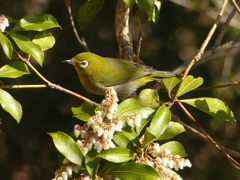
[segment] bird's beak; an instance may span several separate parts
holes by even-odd
[[[60,62],[64,63],[73,64],[71,65],[76,64],[76,62],[75,62],[71,59],[67,60],[64,60]]]

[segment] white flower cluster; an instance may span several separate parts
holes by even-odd
[[[63,164],[65,165],[61,166],[61,168],[55,171],[55,178],[52,180],[68,180],[68,178],[71,178],[73,173],[74,171],[74,173],[78,173],[79,169],[79,166],[72,163],[66,158],[63,160]]]
[[[159,144],[157,143],[153,143],[151,144],[150,144],[148,149],[148,153],[151,154],[154,159],[148,160],[152,163],[147,163],[150,165],[156,168],[156,169],[164,180],[181,180],[181,178],[180,176],[176,176],[172,177],[173,176],[169,173],[168,173],[166,168],[175,169],[177,172],[179,169],[183,169],[185,167],[190,167],[192,166],[191,162],[187,159],[182,158],[178,155],[171,155],[171,151],[167,149],[161,150]]]
[[[5,31],[5,28],[9,26],[9,22],[7,18],[2,14],[0,16],[0,31],[3,32]]]
[[[116,93],[114,89],[108,89],[106,93],[105,99],[101,102],[100,111],[96,111],[94,116],[90,117],[87,123],[82,126],[75,125],[74,129],[74,133],[77,138],[81,137],[81,140],[77,140],[77,143],[83,154],[86,155],[88,151],[92,151],[92,148],[96,149],[98,153],[102,151],[107,149],[116,147],[112,140],[113,136],[115,132],[119,132],[127,125],[131,126],[133,129],[136,125],[138,128],[141,124],[141,118],[146,116],[142,113],[136,112],[132,114],[122,116],[121,118],[117,117],[118,118],[114,117],[114,114],[117,109],[118,105],[117,103],[118,99]]]

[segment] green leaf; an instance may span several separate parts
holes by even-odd
[[[86,154],[85,159],[85,165],[88,172],[92,179],[95,179],[96,174],[98,170],[100,162],[100,158],[96,157],[97,154],[99,154],[95,151],[97,150],[93,150],[91,151],[90,151]]]
[[[92,1],[87,1],[82,5],[78,11],[77,21],[79,26],[80,30],[84,30],[85,29],[94,21],[95,17],[101,9],[104,2],[104,0],[90,0]]]
[[[131,9],[135,3],[137,1],[135,0],[123,0],[128,7],[129,8]]]
[[[61,154],[62,154],[68,159],[72,162],[80,166],[82,165],[82,161],[84,157],[81,151],[76,143],[71,137],[66,134],[62,132],[58,131],[59,132],[49,133],[48,133],[52,138],[54,142],[55,147],[56,147]]]
[[[197,88],[198,87],[203,83],[203,79],[200,77],[196,78],[192,78],[194,77],[190,75],[186,77],[185,77],[180,84],[180,85],[177,91],[176,96],[177,97],[178,97],[192,90]]]
[[[30,74],[30,73],[26,64],[20,61],[15,61],[13,62],[12,62],[0,68],[0,77],[9,78],[14,78],[21,77],[21,76],[26,74]]]
[[[109,175],[119,178],[123,180],[163,180],[153,167],[144,164],[138,163],[128,163],[116,167],[109,171]]]
[[[161,2],[160,1],[156,1],[154,4],[153,11],[152,12],[152,16],[151,20],[155,23],[158,22],[159,18],[160,10],[161,6]]]
[[[144,107],[149,107],[155,109],[158,107],[159,107],[159,103],[156,101],[160,101],[159,100],[158,92],[156,90],[150,89],[145,89],[141,91],[137,99],[140,104]]]
[[[113,139],[116,144],[120,147],[128,148],[129,149],[133,151],[135,151],[135,148],[132,142],[123,134],[119,132],[118,132],[114,134]]]
[[[1,31],[0,33],[0,43],[4,51],[4,52],[8,59],[11,59],[13,51],[13,47],[11,42]]]
[[[144,148],[149,144],[155,140],[156,140],[156,136],[155,136],[149,131],[149,127],[145,129],[145,132],[143,141],[141,147]]]
[[[152,120],[150,125],[149,132],[155,136],[158,137],[163,133],[168,126],[169,123],[171,119],[171,113],[169,109],[164,105],[162,105],[157,111],[154,116]]]
[[[122,129],[122,133],[132,142],[138,146],[140,146],[139,137],[137,133],[133,130],[134,129],[129,126],[127,126]]]
[[[154,22],[155,24],[158,21],[160,8],[161,4],[160,1],[150,0],[136,0],[137,5],[147,13],[148,17],[148,19]]]
[[[10,35],[20,49],[21,50],[26,53],[32,55],[41,66],[42,66],[44,57],[44,55],[40,46],[34,43],[28,38],[19,34],[13,33],[10,34]]]
[[[0,90],[0,103],[3,109],[12,115],[15,120],[19,123],[21,119],[22,115],[22,109],[21,104],[17,101],[7,92],[1,89]]]
[[[51,15],[49,14],[28,14],[17,22],[11,31],[11,32],[22,31],[30,31],[28,30],[43,31],[52,28],[58,27],[62,27],[58,24],[57,20]]]
[[[167,89],[169,94],[169,97],[171,97],[171,92],[176,85],[182,80],[177,77],[172,77],[170,78],[162,78],[162,81],[164,85]]]
[[[118,147],[109,149],[103,151],[98,155],[96,156],[104,159],[106,159],[108,161],[118,163],[126,162],[134,158],[137,154],[134,152],[126,148],[121,147]]]
[[[147,107],[142,107],[137,100],[133,98],[128,98],[130,99],[127,99],[119,104],[118,108],[114,115],[114,117],[121,117],[121,116],[126,114],[130,114],[134,112],[143,112],[147,115],[148,115],[155,111],[151,108]]]
[[[170,139],[183,132],[185,132],[185,130],[183,126],[184,125],[182,125],[179,123],[170,121],[170,122],[165,130],[157,139],[157,140],[161,140]]]
[[[167,149],[170,150],[172,155],[178,155],[182,157],[188,156],[187,155],[185,152],[185,150],[182,144],[176,141],[171,141],[166,143],[165,143],[162,145],[160,147],[161,150]]]
[[[228,106],[224,102],[220,100],[215,98],[211,98],[204,97],[202,98],[187,99],[181,100],[180,101],[188,104],[199,109],[200,110],[212,116],[216,119],[220,121],[228,121],[235,125],[236,124],[236,120],[233,113]]]
[[[88,122],[89,118],[95,114],[94,109],[91,103],[85,102],[80,105],[82,106],[77,107],[73,107],[71,108],[72,112],[75,115],[73,116],[83,121]]]
[[[52,48],[55,43],[55,39],[49,31],[45,31],[41,32],[35,35],[34,40],[33,38],[32,42],[38,45],[43,49],[41,50],[46,50]]]

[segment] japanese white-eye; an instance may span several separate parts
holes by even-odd
[[[126,60],[114,58],[102,57],[92,53],[88,52],[84,52],[77,55],[72,58],[73,59],[63,61],[61,62],[66,62],[73,65],[78,74],[81,84],[89,91],[95,94],[100,95],[105,95],[105,90],[112,88],[116,91],[118,96],[122,97],[126,97],[130,95],[134,92],[139,88],[145,85],[149,82],[154,81],[159,81],[163,77],[173,77],[177,75],[173,73],[168,71],[158,71],[146,66],[136,64]]]

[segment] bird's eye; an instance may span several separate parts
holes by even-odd
[[[88,66],[88,61],[82,61],[81,63],[80,61],[80,65],[83,69],[84,68]]]

